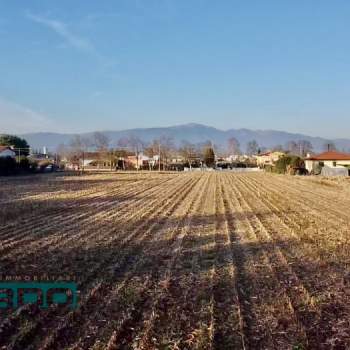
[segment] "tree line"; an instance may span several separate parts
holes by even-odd
[[[76,160],[78,164],[87,152],[95,152],[101,160],[109,160],[111,165],[115,165],[120,158],[124,158],[129,155],[134,155],[138,161],[140,154],[146,155],[151,158],[159,158],[159,166],[162,164],[163,169],[167,168],[172,158],[181,157],[188,167],[197,166],[201,163],[211,166],[215,161],[215,157],[239,156],[243,154],[249,156],[257,155],[267,151],[280,151],[288,153],[295,156],[304,157],[309,153],[313,153],[313,146],[311,142],[307,140],[293,140],[288,142],[284,145],[277,145],[269,149],[258,144],[256,140],[247,141],[244,152],[240,143],[237,138],[231,137],[226,140],[226,146],[215,144],[209,140],[205,142],[193,143],[184,140],[177,146],[171,137],[164,135],[154,139],[150,142],[146,142],[136,135],[131,134],[114,142],[103,132],[96,132],[88,136],[74,135],[68,145],[60,145],[57,149],[57,159],[61,158],[65,158],[70,161]],[[0,145],[4,145],[13,148],[16,153],[16,159],[0,159],[0,172],[13,172],[17,169],[25,169],[30,170],[36,168],[35,164],[31,164],[27,157],[30,152],[30,147],[27,141],[16,136],[10,135],[0,135]],[[332,142],[326,142],[323,147],[323,151],[332,151],[336,150],[336,145]]]
[[[113,149],[129,151],[133,152],[137,156],[141,153],[150,157],[160,154],[161,158],[165,160],[176,154],[180,155],[186,159],[196,158],[201,154],[203,155],[204,150],[209,147],[213,148],[214,153],[222,157],[226,157],[232,155],[240,155],[244,154],[250,156],[259,154],[268,151],[278,151],[285,152],[302,157],[306,157],[308,153],[313,153],[314,148],[311,142],[307,140],[295,140],[289,141],[283,145],[276,145],[270,148],[267,148],[261,145],[254,139],[247,142],[243,151],[240,143],[237,138],[233,137],[228,138],[226,142],[226,147],[221,145],[217,145],[209,140],[204,142],[197,143],[193,143],[183,140],[177,147],[172,138],[164,135],[149,142],[147,142],[132,134],[115,141]],[[59,154],[69,151],[77,154],[91,150],[103,153],[111,149],[112,140],[105,134],[101,132],[96,132],[89,136],[74,135],[68,146],[63,145],[59,146],[58,151]],[[323,146],[323,151],[333,151],[337,149],[333,142],[326,142]]]

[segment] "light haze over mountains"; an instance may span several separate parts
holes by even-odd
[[[233,129],[223,130],[200,124],[191,123],[188,124],[165,127],[139,128],[115,131],[102,131],[111,140],[111,147],[116,147],[118,140],[130,136],[138,137],[146,143],[163,136],[172,138],[175,145],[179,146],[183,140],[193,143],[198,143],[210,141],[220,147],[226,147],[227,141],[230,137],[234,137],[240,142],[243,152],[247,143],[252,140],[256,140],[260,147],[270,148],[279,145],[284,145],[290,141],[306,140],[311,142],[315,151],[321,151],[325,143],[333,141],[339,150],[350,151],[350,139],[329,139],[285,132],[284,131],[268,130]],[[39,133],[31,133],[20,135],[28,141],[32,148],[37,149],[46,146],[49,150],[54,151],[61,144],[69,145],[70,141],[74,134],[52,133],[41,132]],[[82,133],[81,136],[88,136],[93,133]]]

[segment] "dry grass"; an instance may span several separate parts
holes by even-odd
[[[6,179],[1,179],[0,198],[0,274],[5,275],[69,275],[77,280],[80,292],[79,308],[74,311],[58,308],[41,311],[32,306],[18,311],[0,314],[0,348],[9,349],[292,349],[350,349],[350,258],[350,193],[348,180],[306,178],[261,174],[204,173],[187,174],[130,173],[126,174],[94,174],[78,177],[59,175]]]

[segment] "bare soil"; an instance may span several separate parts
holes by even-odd
[[[16,310],[0,310],[0,349],[76,349],[294,349],[350,349],[350,183],[346,180],[294,177],[260,173],[240,174],[214,172],[210,173],[144,173],[92,174],[81,176],[58,174],[28,177],[4,178],[0,179],[0,276],[48,276],[53,279],[65,276],[77,282],[79,291],[79,307],[74,310],[58,306],[42,311],[32,304]]]

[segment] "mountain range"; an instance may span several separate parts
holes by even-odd
[[[229,138],[234,137],[240,142],[242,150],[245,150],[246,143],[252,140],[256,140],[260,147],[270,148],[279,145],[284,145],[290,141],[306,140],[311,142],[315,151],[321,151],[325,143],[333,142],[339,150],[346,151],[350,151],[350,139],[327,139],[320,137],[314,137],[306,135],[273,130],[260,130],[238,129],[221,130],[216,128],[200,124],[192,123],[188,124],[166,127],[129,129],[116,131],[102,131],[110,140],[112,146],[116,146],[118,141],[123,138],[131,136],[135,136],[146,142],[149,142],[162,136],[170,137],[176,145],[180,145],[183,140],[193,143],[201,143],[209,140],[220,147],[225,147]],[[37,133],[31,133],[20,135],[25,138],[33,149],[40,149],[44,147],[51,151],[55,151],[58,146],[62,144],[68,145],[74,134],[51,133],[47,132],[41,132]],[[80,136],[89,137],[93,133],[81,133]]]

